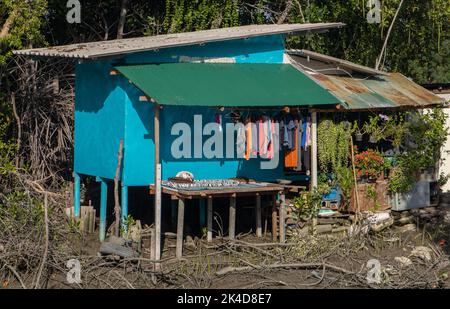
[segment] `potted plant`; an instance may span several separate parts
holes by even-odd
[[[355,133],[355,141],[358,142],[362,142],[363,138],[363,133],[358,129]]]
[[[372,182],[377,180],[381,176],[384,171],[385,167],[385,162],[383,157],[378,151],[370,150],[371,149],[364,151],[355,155],[355,167],[361,180],[367,180]]]

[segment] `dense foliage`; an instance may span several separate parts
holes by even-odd
[[[248,24],[326,22],[338,21],[346,23],[346,27],[326,33],[291,37],[288,41],[288,47],[305,48],[343,58],[373,67],[382,47],[400,0],[382,0],[381,24],[368,24],[366,17],[368,9],[366,0],[333,1],[311,0],[166,0],[144,1],[110,0],[81,0],[81,24],[69,24],[66,20],[67,8],[66,1],[54,0],[0,0],[0,83],[1,163],[4,168],[11,159],[11,153],[15,151],[14,140],[18,134],[10,97],[12,92],[23,92],[24,84],[18,84],[18,73],[23,81],[37,69],[30,62],[26,70],[17,70],[17,64],[10,53],[14,49],[113,39],[119,36],[120,14],[125,8],[126,16],[123,26],[123,37],[132,37],[165,33],[199,30]],[[386,52],[381,62],[381,68],[400,72],[420,83],[450,82],[450,38],[448,28],[450,16],[450,2],[445,0],[410,0],[403,3],[389,37]],[[343,153],[338,153],[336,158],[329,157],[323,164],[336,168],[347,160]],[[25,109],[19,105],[27,103],[29,99],[36,100],[32,93],[27,93],[28,97],[18,104],[18,118]],[[347,146],[343,144],[334,146],[342,150]]]

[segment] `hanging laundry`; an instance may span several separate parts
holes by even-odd
[[[298,127],[297,125],[293,131],[293,148],[290,150],[286,150],[285,155],[285,167],[288,168],[296,168],[298,164],[298,158],[299,144],[298,131]]]
[[[257,122],[258,124],[258,153],[260,156],[264,155],[265,136],[264,131],[264,124],[262,118],[259,118]]]
[[[308,117],[308,127],[307,125],[308,130],[306,131],[308,131],[307,138],[307,145],[310,146],[312,145],[312,132],[311,128],[312,124],[311,117]]]
[[[289,114],[284,117],[282,124],[283,128],[283,145],[287,150],[291,150],[295,148],[295,130],[297,126],[295,122],[295,120],[292,115]]]
[[[258,128],[258,124],[257,122],[253,122],[251,128],[252,132],[252,144],[251,153],[252,157],[256,157],[258,153],[259,149],[259,139]]]
[[[304,117],[302,123],[302,136],[301,147],[304,149],[306,149],[307,145],[307,129],[308,125],[307,121],[307,117]]]
[[[300,144],[298,148],[297,146],[297,165],[295,169],[297,171],[302,171],[302,159],[303,149]],[[301,143],[303,135],[303,120],[301,119],[299,119],[297,134],[297,138],[300,143]]]
[[[252,146],[252,124],[250,120],[251,119],[247,119],[245,126],[246,142],[245,160],[249,160],[251,156]]]
[[[270,141],[268,149],[267,158],[270,159],[274,158],[275,154],[275,151],[278,151],[278,153],[280,149],[275,149],[276,141],[280,140],[279,139],[279,125],[273,118],[270,123],[271,124],[270,131]],[[277,129],[278,126],[278,131]]]
[[[269,145],[271,141],[271,127],[272,122],[270,117],[266,116],[264,116],[263,119],[264,119],[264,123],[265,141],[265,145],[266,153],[267,153]]]
[[[236,149],[238,158],[240,158],[243,156],[245,156],[246,144],[246,132],[245,128],[243,124],[239,124],[237,129],[236,142]]]
[[[259,153],[262,158],[266,158],[267,156],[269,145],[271,138],[271,122],[270,118],[266,116],[262,116],[260,119],[259,126],[258,124],[259,132]]]
[[[222,132],[222,115],[217,113],[215,116],[215,121],[218,125],[219,123],[219,132]]]

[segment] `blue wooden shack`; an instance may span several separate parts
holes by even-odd
[[[120,163],[119,178],[121,186],[121,216],[124,223],[128,215],[128,187],[152,187],[155,194],[155,217],[157,242],[160,238],[161,202],[161,183],[181,171],[191,171],[197,179],[226,179],[236,177],[244,177],[263,182],[275,182],[279,179],[304,180],[310,181],[312,187],[317,186],[317,164],[316,111],[359,110],[411,107],[420,108],[443,103],[401,75],[378,71],[342,60],[308,51],[285,51],[285,39],[287,35],[321,32],[344,26],[340,23],[256,25],[150,37],[88,43],[18,51],[15,54],[37,57],[63,57],[76,59],[74,174],[75,185],[74,200],[75,215],[80,215],[80,177],[93,176],[101,183],[100,240],[104,240],[106,227],[107,190],[117,173],[119,144],[123,144],[123,158]],[[311,175],[287,174],[281,159],[274,168],[260,168],[264,158],[243,159],[221,147],[218,155],[210,156],[203,152],[204,133],[203,124],[217,121],[217,114],[222,115],[225,123],[232,121],[226,117],[230,110],[259,110],[269,114],[279,112],[281,108],[291,106],[310,110],[312,118]],[[172,148],[181,131],[173,125],[182,123],[191,131],[189,149],[183,149],[184,156],[175,156]],[[174,193],[174,198],[179,198],[177,255],[181,255],[183,227],[184,199]],[[212,192],[198,197],[208,200],[208,240],[211,228]],[[236,206],[235,195],[230,191],[230,218]],[[257,235],[261,222],[260,201],[257,197]],[[247,191],[259,194],[260,189],[248,187]],[[230,219],[230,234],[234,237],[234,227]],[[348,80],[349,73],[362,78]],[[221,133],[224,141],[229,133],[225,130]],[[160,256],[157,243],[155,259]],[[276,192],[278,187],[267,190]]]
[[[284,175],[283,163],[274,169],[260,169],[260,161],[265,159],[244,160],[237,158],[206,158],[198,149],[194,135],[193,158],[174,158],[170,148],[176,136],[171,129],[176,122],[183,122],[194,126],[194,115],[200,116],[203,122],[211,122],[222,107],[259,108],[301,106],[307,108],[320,105],[336,106],[340,100],[304,74],[286,62],[285,53],[285,39],[287,35],[321,32],[344,25],[340,23],[316,24],[259,25],[139,38],[88,43],[20,51],[15,53],[36,57],[63,57],[76,59],[74,172],[75,184],[75,214],[80,215],[80,176],[94,176],[101,184],[101,240],[105,234],[106,202],[107,186],[115,178],[119,145],[123,140],[123,159],[120,172],[122,219],[128,216],[128,188],[134,186],[149,186],[155,183],[155,165],[161,161],[162,181],[182,171],[192,171],[197,179],[215,179],[241,176],[263,181],[299,177]],[[154,147],[157,138],[159,147]]]

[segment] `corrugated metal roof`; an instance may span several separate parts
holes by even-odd
[[[366,68],[355,64],[351,70],[370,75],[363,77],[357,77],[346,74],[324,74],[316,70],[307,67],[295,59],[295,57],[291,57],[291,62],[300,70],[304,72],[323,87],[328,90],[343,102],[343,106],[348,110],[362,110],[392,108],[411,107],[422,108],[444,104],[445,100],[437,96],[399,73],[386,73],[374,75],[367,70],[360,70],[359,67]]]
[[[277,34],[309,32],[318,32],[325,31],[331,28],[338,28],[346,25],[342,23],[313,23],[311,24],[293,24],[271,25],[253,25],[207,30],[194,32],[163,35],[135,38],[94,42],[25,50],[14,51],[14,54],[19,55],[47,57],[63,57],[85,59],[91,59],[118,55],[180,46],[193,45],[211,42],[231,40],[235,39]]]
[[[312,80],[302,72],[288,64],[235,64],[213,63],[167,63],[165,64],[152,64],[121,66],[115,67],[120,72],[142,91],[162,105],[251,107],[296,106],[336,105],[341,102],[326,90]]]
[[[388,73],[381,71],[377,70],[361,65],[348,61],[341,59],[318,53],[312,51],[306,50],[291,49],[287,51],[288,54],[306,57],[309,57],[313,59],[318,60],[325,63],[329,63],[336,64],[340,67],[367,74],[380,75],[385,75]]]

